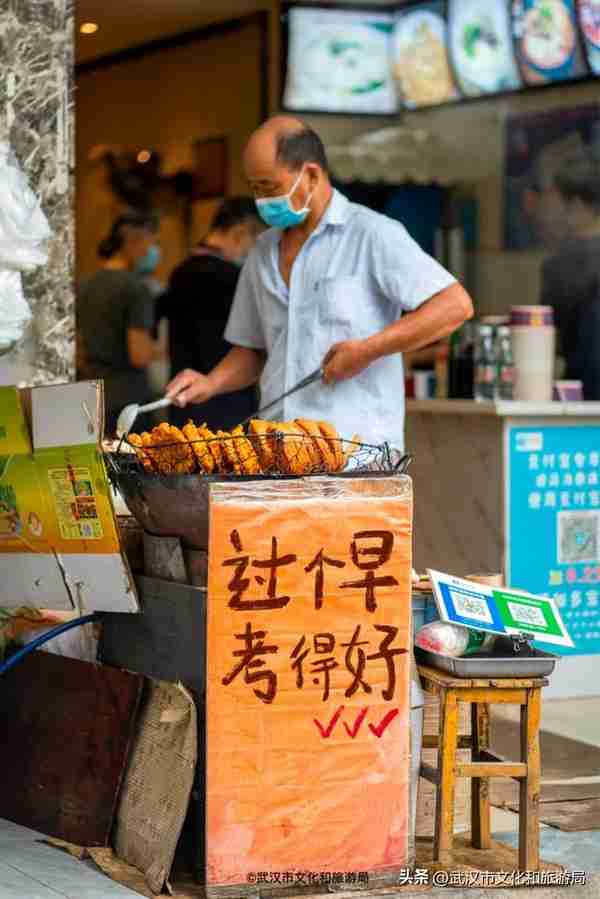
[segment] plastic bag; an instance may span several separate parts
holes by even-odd
[[[7,143],[0,143],[0,268],[15,271],[30,271],[47,262],[48,256],[46,244],[51,235],[50,227],[38,199],[30,187],[14,156]]]
[[[463,656],[491,649],[495,641],[495,635],[458,626],[448,622],[436,621],[422,627],[417,633],[415,639],[415,645],[427,651],[457,658]]]
[[[21,276],[18,271],[0,271],[0,355],[7,352],[21,340],[32,317],[30,308],[23,294]]]

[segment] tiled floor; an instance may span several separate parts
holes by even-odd
[[[65,853],[38,841],[44,838],[35,832],[0,819],[0,899],[135,899],[139,899],[139,894],[117,884],[88,864],[78,861]]]

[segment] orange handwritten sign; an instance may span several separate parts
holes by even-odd
[[[408,859],[412,497],[410,480],[405,477],[343,479],[322,478],[211,485],[207,655],[207,885],[245,884],[254,872],[384,872],[405,866]]]

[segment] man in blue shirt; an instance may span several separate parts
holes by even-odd
[[[267,121],[249,140],[244,158],[246,174],[260,214],[270,229],[259,238],[243,269],[225,335],[234,348],[207,376],[189,369],[179,373],[166,389],[178,405],[197,402],[260,382],[262,405],[270,402],[322,364],[325,383],[319,382],[285,400],[269,417],[276,421],[300,418],[330,421],[344,438],[359,435],[363,441],[375,444],[387,441],[401,451],[404,443],[404,383],[402,353],[420,349],[450,334],[473,314],[471,299],[453,277],[417,246],[401,224],[347,200],[331,186],[325,150],[319,136],[296,118],[280,116]]]

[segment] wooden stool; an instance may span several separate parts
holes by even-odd
[[[464,679],[424,666],[418,666],[423,689],[439,697],[440,707],[439,736],[424,736],[423,747],[439,749],[437,770],[426,764],[421,764],[421,776],[436,786],[436,809],[433,860],[443,865],[450,865],[454,831],[455,777],[472,777],[472,845],[479,850],[491,847],[489,777],[514,778],[520,785],[519,818],[519,868],[523,871],[539,870],[539,805],[541,770],[539,733],[541,705],[541,688],[549,682],[543,678]],[[490,751],[490,725],[489,706],[496,703],[521,705],[521,762],[509,762]],[[458,735],[458,702],[471,703],[472,736]],[[472,749],[472,763],[457,764],[456,749]]]

